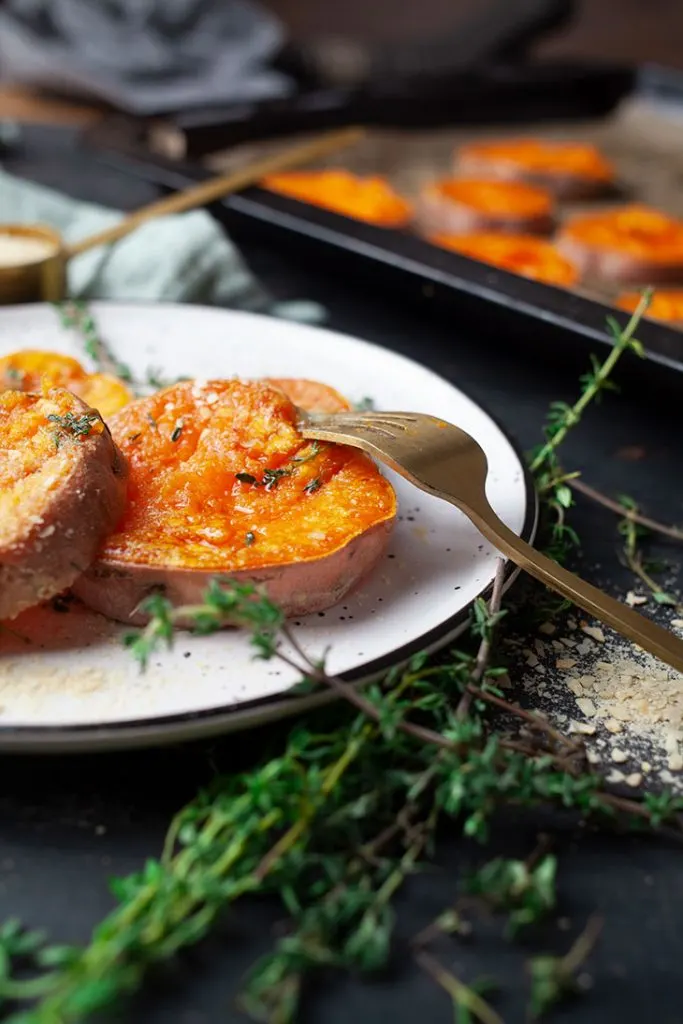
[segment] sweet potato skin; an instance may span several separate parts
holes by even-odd
[[[0,530],[0,619],[12,619],[24,610],[48,599],[68,588],[93,559],[104,536],[114,528],[124,510],[128,467],[103,422],[85,403],[63,389],[51,389],[42,396],[13,391],[0,392],[0,474],[3,520]],[[47,416],[64,417],[70,413],[85,424],[90,417],[89,433],[77,436],[63,430]],[[22,431],[27,439],[22,446]]]
[[[112,375],[101,373],[89,374],[77,360],[58,353],[27,349],[0,358],[0,387],[38,393],[43,386],[64,388],[81,398],[86,404],[100,413],[105,420],[131,401],[134,396],[123,382]]]
[[[262,587],[271,599],[276,602],[286,616],[291,617],[324,611],[336,604],[364,577],[370,574],[385,552],[393,525],[392,521],[377,524],[330,555],[310,562],[304,561],[251,571],[229,571],[225,576],[232,581]],[[207,587],[217,575],[216,570],[169,568],[145,565],[131,565],[121,560],[109,559],[97,561],[76,583],[74,591],[85,604],[109,618],[133,625],[144,625],[150,618],[139,610],[140,603],[153,594],[161,593],[175,606],[200,604]],[[176,624],[180,627],[189,627],[192,623],[179,620]]]
[[[338,393],[311,382],[278,380],[275,386],[260,382],[223,381],[182,383],[131,405],[111,420],[112,432],[131,462],[130,503],[119,528],[102,546],[98,559],[75,584],[74,591],[90,607],[122,622],[143,623],[146,617],[139,610],[140,601],[153,592],[163,592],[175,604],[196,603],[213,577],[261,584],[288,616],[326,610],[372,569],[385,550],[397,510],[394,491],[369,458],[352,449],[333,445],[321,446],[303,440],[296,429],[296,409],[284,393],[287,388],[298,402],[347,403]]]

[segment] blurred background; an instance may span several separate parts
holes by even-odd
[[[357,82],[372,72],[379,76],[421,67],[415,44],[440,42],[443,60],[461,24],[489,15],[491,28],[499,17],[512,18],[529,5],[522,0],[486,5],[473,0],[373,0],[266,0],[108,0],[0,0],[0,117],[31,117],[48,111],[56,118],[67,112],[58,106],[40,106],[33,95],[36,88],[146,113],[246,98],[269,98],[320,85]],[[555,31],[536,33],[525,48],[525,58],[548,60],[584,59],[631,64],[652,63],[683,69],[683,4],[678,0],[579,0]],[[185,63],[183,89],[170,88],[169,69]],[[431,56],[423,56],[425,71]]]

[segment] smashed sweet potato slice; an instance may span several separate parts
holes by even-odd
[[[647,318],[666,323],[683,325],[683,289],[661,289],[654,293],[645,314]],[[642,292],[629,292],[623,294],[617,299],[616,307],[630,313],[634,313],[642,301]]]
[[[318,387],[311,382],[279,381],[275,387],[262,382],[229,381],[184,382],[130,404],[110,420],[111,431],[130,463],[129,504],[120,525],[102,544],[97,562],[78,584],[77,593],[91,606],[122,621],[139,621],[136,611],[143,597],[160,586],[176,604],[197,600],[213,575],[262,583],[287,614],[302,614],[331,606],[369,571],[383,553],[396,512],[394,489],[368,457],[351,448],[304,441],[296,427],[296,408],[284,390],[298,401]],[[337,393],[323,388],[325,401]]]
[[[576,283],[579,275],[570,261],[561,255],[550,242],[531,236],[522,236],[491,233],[480,233],[460,236],[431,236],[429,240],[434,244],[496,267],[531,278],[543,283],[569,288]]]
[[[418,201],[416,219],[420,228],[426,233],[455,234],[473,231],[496,230],[536,233],[550,232],[554,221],[554,200],[546,190],[522,182],[487,180],[467,178],[453,178],[436,182],[424,188]]]
[[[608,281],[657,283],[668,281],[683,281],[683,221],[654,208],[639,204],[632,204],[596,213],[577,216],[566,222],[558,237],[558,247],[579,265],[585,275],[599,277]]]
[[[98,410],[105,419],[130,402],[134,396],[123,382],[115,376],[101,373],[89,374],[76,359],[54,352],[26,349],[0,358],[0,387],[29,392],[39,392],[43,386],[65,388],[77,395],[91,407]]]
[[[588,198],[604,191],[614,184],[616,172],[613,165],[593,144],[568,140],[547,140],[535,138],[519,138],[494,141],[473,142],[460,148],[456,156],[457,165],[463,174],[497,177],[502,179],[526,181],[544,186],[561,198]]]
[[[126,466],[99,414],[64,389],[52,389],[40,395],[12,390],[0,391],[0,619],[10,618],[67,588],[89,563],[106,533],[116,525],[124,508],[126,485]]]
[[[351,218],[390,228],[404,227],[410,222],[412,215],[412,205],[396,192],[385,178],[378,176],[360,177],[344,170],[331,169],[316,171],[296,171],[273,174],[264,178],[261,184],[267,189],[313,205],[322,207]]]

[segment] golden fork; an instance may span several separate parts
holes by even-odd
[[[390,467],[419,488],[452,504],[464,512],[485,537],[517,565],[566,598],[674,668],[683,672],[683,641],[674,635],[570,572],[526,543],[500,520],[487,500],[485,486],[488,470],[486,455],[478,443],[462,429],[430,415],[406,413],[354,412],[330,414],[308,413],[299,410],[299,427],[304,437],[358,447]]]

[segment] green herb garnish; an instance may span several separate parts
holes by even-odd
[[[100,421],[100,415],[96,412],[89,412],[77,417],[72,412],[68,412],[62,416],[57,414],[49,414],[46,419],[57,426],[58,430],[54,434],[55,444],[58,449],[63,438],[68,437],[77,439],[88,436],[94,423]]]
[[[322,487],[322,480],[317,477],[311,480],[304,486],[303,490],[308,494],[312,494]]]
[[[260,484],[256,477],[251,474],[244,472],[239,472],[235,474],[236,479],[242,483],[243,483],[258,487]]]
[[[171,440],[174,444],[176,442],[180,439],[183,429],[183,423],[178,423],[175,427],[171,435]]]
[[[277,487],[281,478],[292,475],[292,470],[284,468],[274,469],[275,470],[267,469],[264,472],[262,483],[266,491],[271,491]]]
[[[309,451],[306,454],[293,457],[292,462],[300,466],[312,460],[318,456],[322,450],[322,446],[320,442],[316,440],[314,440]]]
[[[246,532],[245,542],[247,546],[251,546],[255,541],[255,535],[252,531]]]

